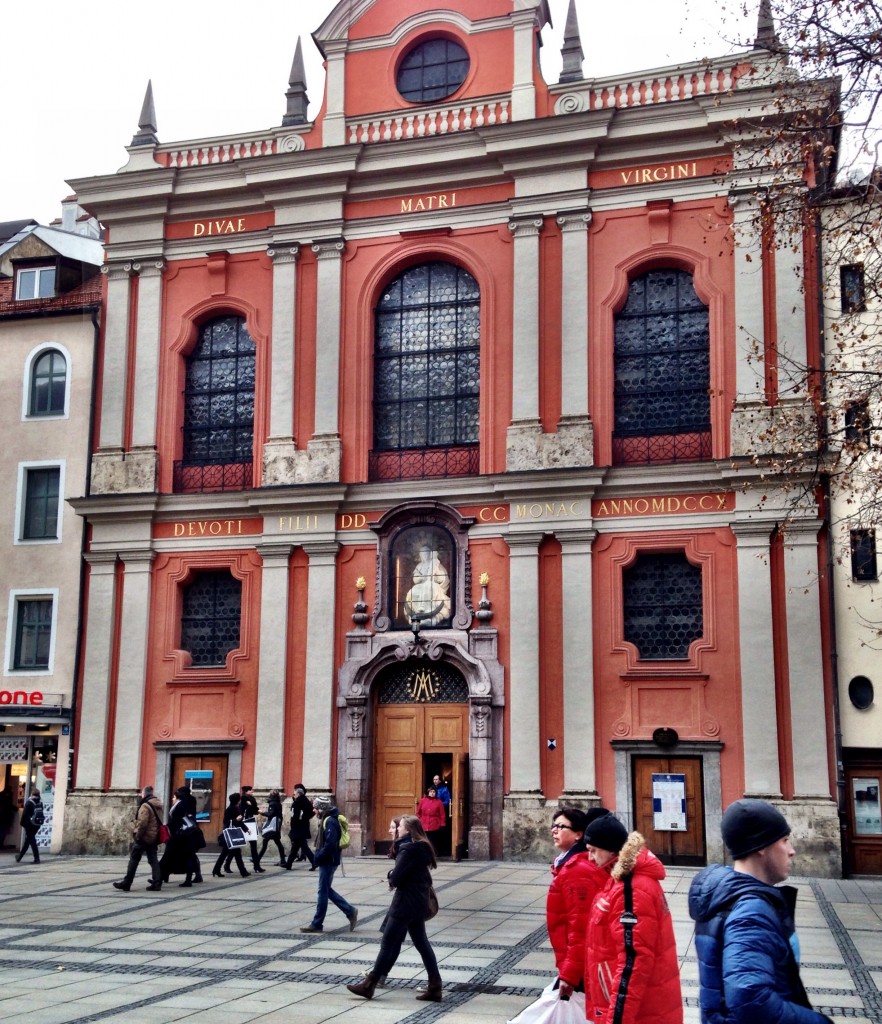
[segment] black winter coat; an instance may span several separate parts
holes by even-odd
[[[314,816],[315,812],[309,799],[304,795],[297,795],[292,804],[291,824],[289,833],[292,840],[310,839],[310,821]]]
[[[432,885],[430,870],[434,855],[431,846],[427,843],[414,841],[407,836],[398,841],[398,851],[394,865],[388,876],[390,886],[395,890],[387,916],[405,921],[426,920],[429,910],[429,891]]]

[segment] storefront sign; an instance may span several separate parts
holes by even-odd
[[[735,492],[713,493],[706,492],[681,495],[650,496],[646,497],[596,500],[592,502],[592,514],[594,518],[653,515],[673,515],[733,511],[735,507]]]
[[[652,773],[653,827],[655,831],[674,831],[685,832],[687,826],[686,813],[685,774]]]
[[[14,690],[0,690],[0,706],[15,705],[21,705],[39,707],[43,705],[44,701],[44,694],[40,691],[32,691]],[[51,701],[48,703],[61,703],[61,695],[54,695],[47,695],[45,696],[58,697],[58,701]]]

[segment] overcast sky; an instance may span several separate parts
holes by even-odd
[[[45,224],[60,215],[60,200],[70,193],[66,179],[114,172],[127,161],[125,149],[136,129],[147,80],[152,78],[160,141],[165,143],[278,126],[285,109],[285,89],[298,35],[303,37],[311,112],[319,108],[325,79],[320,57],[310,37],[335,5],[333,0],[152,0],[147,4],[93,0],[83,8],[56,0],[6,5],[2,18],[4,44],[0,64],[0,221],[32,217]],[[585,59],[584,74],[589,77],[631,72],[730,52],[737,37],[753,41],[756,15],[722,26],[719,5],[705,0],[625,0],[607,5],[594,0],[576,0]],[[549,0],[554,27],[544,34],[543,69],[547,81],[557,82],[567,0]]]

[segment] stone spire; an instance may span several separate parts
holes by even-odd
[[[575,0],[569,0],[563,45],[561,50],[562,60],[562,67],[559,82],[569,82],[583,80],[582,63],[584,58],[575,4]]]
[[[758,15],[757,32],[753,45],[753,49],[761,49],[776,53],[781,53],[783,48],[780,40],[776,33],[774,19],[772,13],[771,0],[760,0]]]
[[[286,93],[287,103],[287,109],[282,121],[282,126],[302,125],[307,122],[308,97],[306,89],[306,77],[302,51],[301,39],[298,37],[295,53],[289,78],[289,87]]]
[[[148,80],[147,86],[139,120],[139,131],[133,136],[130,146],[157,145],[159,141],[157,134],[157,128],[152,89],[152,81]]]

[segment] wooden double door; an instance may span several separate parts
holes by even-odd
[[[437,703],[378,704],[376,712],[375,756],[373,811],[373,836],[375,853],[388,849],[388,824],[393,817],[414,813],[416,805],[436,773],[447,779],[451,793],[449,829],[450,839],[450,853],[459,859],[466,854],[468,819],[468,766],[469,704]]]
[[[642,834],[653,853],[665,864],[689,866],[703,865],[706,861],[706,850],[702,774],[702,761],[700,757],[633,757],[633,784],[634,828]],[[659,776],[684,776],[685,821],[672,815],[672,820],[664,822],[665,828],[655,829],[655,817],[659,788]]]
[[[190,784],[197,801],[197,811],[200,815],[199,825],[203,832],[208,844],[214,844],[222,826],[223,814],[227,801],[227,777],[228,759],[226,755],[176,755],[172,762],[172,793],[181,786]],[[188,773],[198,773],[196,778],[188,777]],[[166,811],[171,803],[171,793],[169,799]],[[208,819],[200,816],[207,813]]]

